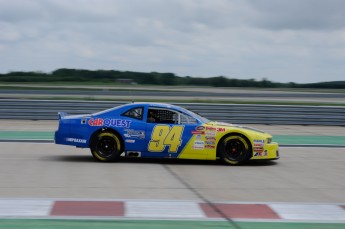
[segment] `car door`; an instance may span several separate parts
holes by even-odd
[[[147,157],[170,158],[178,158],[180,154],[186,146],[189,141],[193,135],[195,130],[199,124],[197,120],[187,115],[173,109],[162,108],[154,107],[149,107],[148,109],[146,121],[147,121],[146,128],[146,144],[147,148],[146,155]]]
[[[127,128],[125,128],[121,129],[121,130],[125,145],[125,148],[127,152],[141,152],[146,150],[146,140],[145,135],[146,123],[144,120],[144,106],[139,106],[130,109],[124,112],[121,116],[129,120],[131,125]]]

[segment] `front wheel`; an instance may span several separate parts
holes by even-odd
[[[100,161],[107,162],[118,160],[122,152],[122,146],[121,141],[117,135],[113,133],[109,132],[101,132],[92,139],[90,147],[91,148],[91,152],[94,158]]]
[[[251,146],[249,142],[243,135],[237,134],[233,134],[231,135],[225,136],[220,142],[218,146],[219,154],[222,160],[228,164],[236,165],[237,164],[241,164],[245,162],[250,159],[251,153]]]

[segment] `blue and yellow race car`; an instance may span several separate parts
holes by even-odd
[[[229,164],[240,164],[250,160],[258,159],[260,160],[267,159],[271,160],[279,158],[278,144],[272,141],[272,136],[267,133],[251,128],[225,123],[211,121],[197,114],[178,106],[160,103],[131,103],[96,113],[83,115],[69,115],[59,111],[59,126],[55,134],[55,144],[70,145],[83,148],[90,148],[94,158],[104,162],[115,161],[121,157],[168,158],[213,160],[220,159]]]

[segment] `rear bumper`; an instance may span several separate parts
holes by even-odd
[[[66,137],[67,133],[63,133],[60,131],[56,131],[54,135],[54,140],[55,144],[70,145],[66,140]]]
[[[56,131],[54,135],[54,140],[55,144],[68,145],[84,148],[87,148],[88,146],[88,140],[86,139],[82,136],[73,136],[69,133],[65,133],[60,131]]]

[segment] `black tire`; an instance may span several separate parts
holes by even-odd
[[[224,162],[228,164],[235,165],[242,164],[247,161],[249,160],[249,159],[252,155],[251,149],[251,145],[247,138],[242,135],[238,134],[232,134],[224,137],[220,142],[217,149],[218,149],[219,155]]]
[[[119,137],[115,134],[111,132],[100,132],[92,139],[90,147],[93,157],[98,160],[104,162],[109,162],[118,160],[123,150],[121,141]]]

